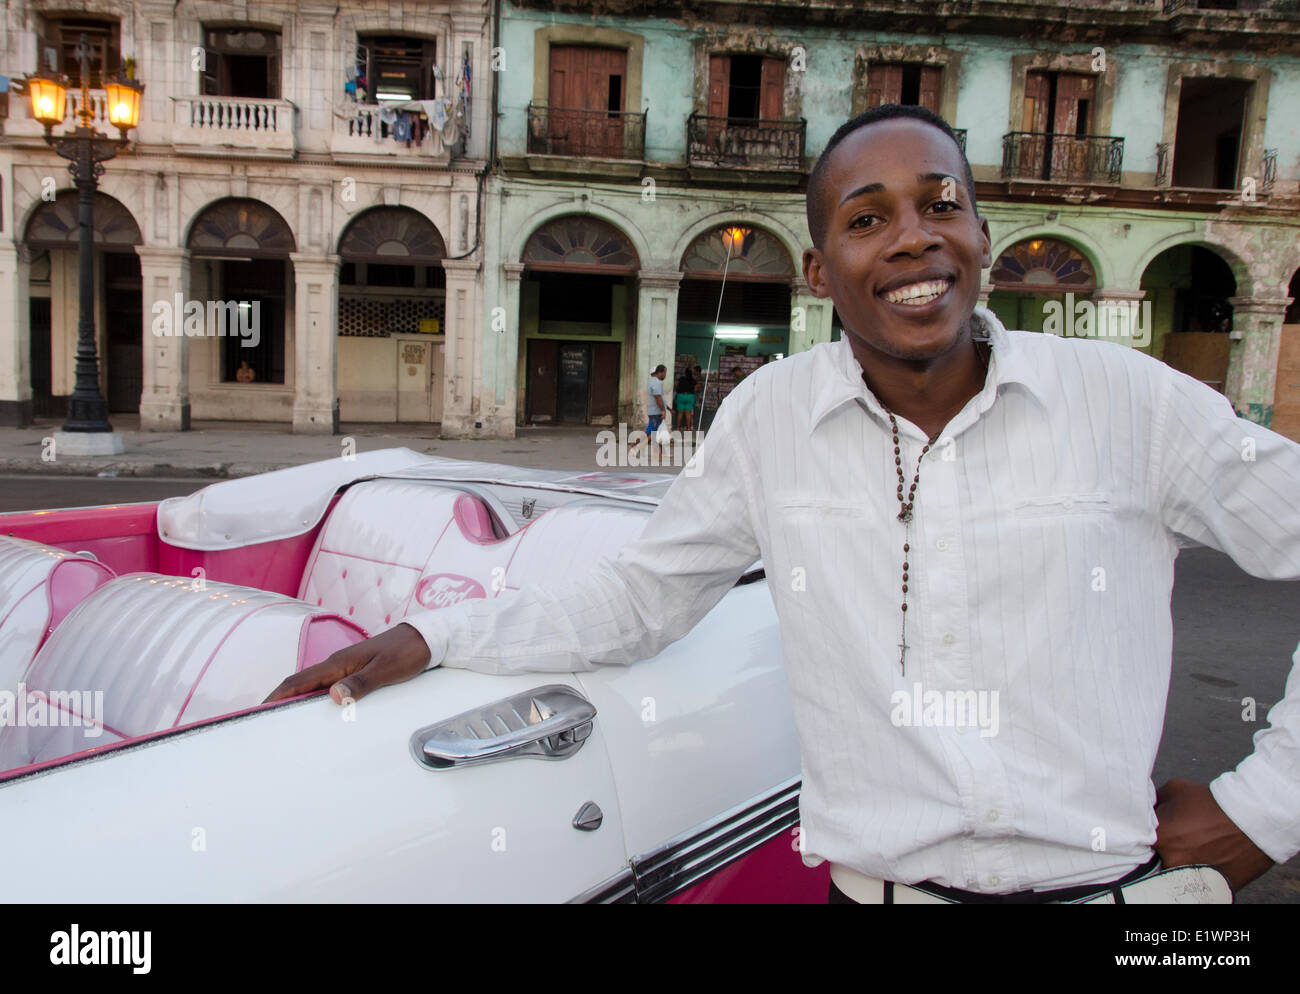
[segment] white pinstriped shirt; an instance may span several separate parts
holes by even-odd
[[[584,580],[408,617],[444,665],[491,672],[580,670],[647,659],[690,630],[761,555],[779,618],[803,766],[801,812],[807,865],[831,860],[871,876],[996,893],[1110,881],[1149,859],[1157,828],[1150,774],[1160,740],[1171,667],[1170,597],[1178,545],[1203,544],[1224,551],[1255,577],[1300,579],[1300,446],[1235,415],[1223,395],[1137,351],[1116,344],[1005,330],[989,310],[977,309],[994,346],[984,387],[949,424],[923,462],[911,529],[906,674],[899,666],[902,525],[889,424],[845,339],[763,366],[726,398],[700,452],[701,474],[678,476],[639,540]],[[1211,784],[1217,803],[1256,844],[1279,863],[1300,849],[1300,650],[1283,699],[1272,710],[1250,757]],[[910,721],[896,694],[915,695],[932,691],[997,691],[997,731]],[[919,427],[898,419],[907,482],[925,439]]]

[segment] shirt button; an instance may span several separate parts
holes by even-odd
[[[996,810],[990,810],[987,815],[987,817],[990,822],[994,822],[998,821],[999,817],[999,812]]]
[[[964,735],[966,731],[966,727],[960,724],[956,724],[955,729],[956,733],[960,735]]]
[[[994,875],[989,878],[989,884],[993,886],[998,886],[1001,882],[1000,876]]]
[[[955,643],[956,639],[954,635],[950,633],[943,635],[943,644],[947,646],[951,646]]]
[[[1063,501],[1063,508],[1066,510],[1070,510],[1074,507],[1074,503],[1072,499],[1067,499]]]
[[[948,549],[949,543],[946,538],[940,538],[936,543],[936,548],[940,551],[945,551]]]

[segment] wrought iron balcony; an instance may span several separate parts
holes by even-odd
[[[801,171],[803,166],[806,126],[806,120],[788,121],[732,118],[691,114],[687,122],[687,155],[689,164],[739,168]]]
[[[1110,136],[1081,136],[1069,134],[1013,132],[1003,137],[1003,179],[1058,182],[1118,184],[1121,176],[1124,139]]]
[[[1263,177],[1260,186],[1261,192],[1267,194],[1271,193],[1276,182],[1277,174],[1277,167],[1278,149],[1265,149],[1263,153]]]
[[[528,108],[528,136],[527,149],[530,154],[639,160],[644,158],[647,112],[623,112],[542,106],[530,104]]]

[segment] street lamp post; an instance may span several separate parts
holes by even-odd
[[[90,98],[90,48],[87,35],[82,34],[76,51],[80,66],[81,106],[79,112],[80,123],[70,135],[54,136],[52,128],[64,120],[67,92],[67,79],[56,73],[37,73],[27,79],[34,117],[43,125],[45,139],[58,155],[66,159],[78,193],[79,261],[79,314],[74,391],[68,401],[68,417],[57,444],[74,454],[113,454],[123,452],[121,440],[109,424],[107,404],[100,390],[94,316],[94,290],[93,277],[94,195],[106,161],[114,157],[128,142],[127,131],[137,124],[143,86],[126,77],[105,83],[110,122],[118,128],[121,137],[112,139],[94,129]]]

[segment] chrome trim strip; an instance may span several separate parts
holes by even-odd
[[[694,885],[735,860],[759,847],[798,822],[798,805],[801,781],[795,777],[772,792],[738,806],[701,827],[682,834],[658,848],[632,860],[638,903],[663,902]]]
[[[632,868],[629,866],[615,875],[597,884],[566,902],[572,904],[590,903],[595,904],[623,904],[636,903],[635,877]]]

